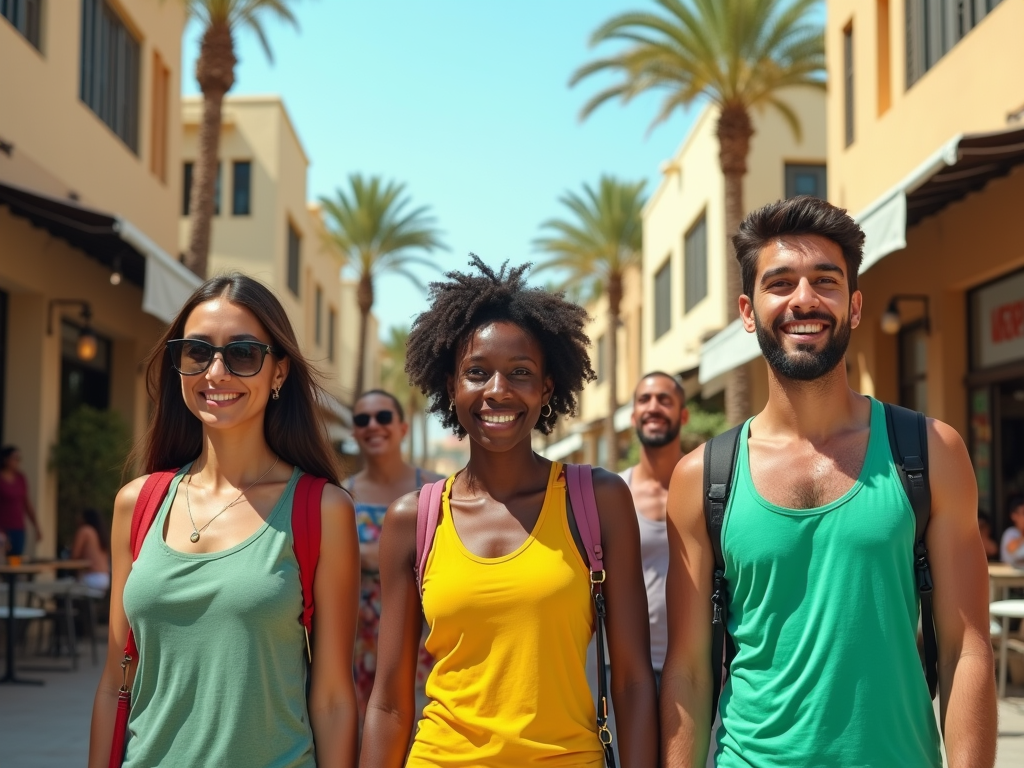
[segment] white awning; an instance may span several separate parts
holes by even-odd
[[[170,256],[128,220],[115,216],[115,230],[121,238],[146,258],[146,272],[143,293],[142,310],[165,322],[170,323],[189,297],[202,282],[200,278],[178,261]]]
[[[553,461],[558,461],[570,455],[583,447],[583,436],[579,433],[575,433],[548,446],[538,453],[546,458]]]
[[[746,332],[740,319],[736,319],[717,334],[702,345],[701,349],[698,381],[703,385],[741,365],[760,357],[761,353],[755,334]]]
[[[616,410],[613,420],[614,429],[617,433],[625,431],[631,428],[632,424],[632,420],[633,402],[631,397],[629,402],[625,403]]]

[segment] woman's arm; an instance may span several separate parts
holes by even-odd
[[[317,764],[325,768],[351,768],[355,766],[357,750],[357,708],[352,666],[360,577],[358,544],[353,507],[349,495],[336,486],[326,485],[321,499],[322,533],[320,553],[314,584],[314,624],[315,636],[308,708],[316,749]]]
[[[108,627],[108,652],[95,696],[91,723],[88,768],[107,768],[109,761],[119,692],[123,679],[121,665],[129,628],[123,605],[122,597],[125,583],[132,567],[131,526],[135,504],[146,478],[141,477],[124,486],[115,497],[111,536],[112,580]],[[131,665],[128,683],[132,683],[137,666],[137,658]]]
[[[659,739],[656,688],[650,653],[649,621],[645,583],[643,578],[638,525],[632,497],[626,484],[619,476],[597,468],[594,472],[594,487],[599,509],[606,578],[604,592],[607,603],[607,633],[611,663],[611,690],[619,738],[618,751],[623,768],[649,768],[658,764]]]
[[[380,570],[382,590],[382,612],[379,626],[377,666],[375,679],[365,718],[360,763],[361,768],[400,768],[404,763],[416,714],[414,689],[416,666],[422,622],[419,594],[414,575],[416,548],[416,520],[418,491],[402,497],[392,504],[386,514],[380,541]]]
[[[27,480],[23,480],[26,484],[25,507],[25,513],[31,522],[35,532],[37,542],[41,542],[43,539],[43,535],[40,528],[34,508],[28,493]]]

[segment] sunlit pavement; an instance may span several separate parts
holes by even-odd
[[[81,655],[78,672],[56,672],[22,671],[22,676],[45,680],[45,686],[0,686],[0,768],[79,768],[85,766],[92,701],[101,666],[91,666],[87,652]],[[1012,691],[1018,695],[999,702],[1000,728],[997,768],[1022,768],[1024,764],[1024,689],[1018,687]],[[47,666],[50,660],[29,657],[20,659],[23,666]],[[58,662],[66,665],[66,658]]]

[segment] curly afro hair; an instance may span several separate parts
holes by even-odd
[[[587,350],[590,342],[584,330],[588,317],[584,308],[565,299],[563,294],[526,286],[524,276],[532,265],[528,263],[507,270],[507,262],[496,272],[473,253],[470,263],[479,273],[470,274],[454,271],[446,273],[447,281],[430,283],[431,307],[416,318],[408,339],[405,369],[413,385],[419,387],[428,400],[428,412],[437,414],[442,424],[462,438],[466,433],[453,410],[447,388],[448,377],[455,373],[457,355],[464,344],[478,328],[494,321],[508,321],[529,332],[543,349],[545,373],[551,377],[554,388],[549,403],[551,410],[547,416],[540,416],[535,427],[545,435],[551,432],[559,414],[576,415],[578,396],[586,383],[596,379]]]

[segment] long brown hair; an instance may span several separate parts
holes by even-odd
[[[180,375],[174,370],[166,344],[168,340],[182,338],[186,321],[196,306],[217,298],[223,298],[250,311],[264,327],[279,355],[290,359],[289,372],[280,390],[280,398],[268,400],[264,418],[264,436],[271,450],[285,461],[316,477],[321,477],[340,485],[337,459],[318,411],[318,403],[328,397],[319,383],[319,374],[302,354],[286,312],[277,298],[267,287],[249,276],[236,272],[209,279],[196,289],[147,357],[147,390],[155,408],[146,436],[136,449],[135,456],[145,473],[177,469],[200,456],[203,440],[203,423],[187,408],[181,393]]]

